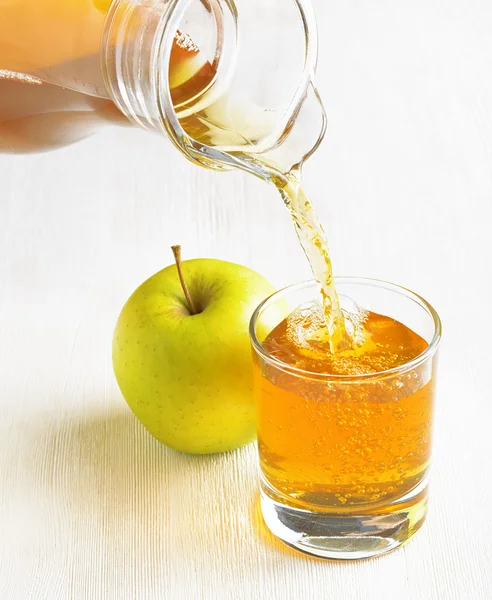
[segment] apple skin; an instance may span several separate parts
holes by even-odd
[[[255,272],[243,266],[214,259],[195,259],[181,262],[184,278],[199,312],[191,316],[180,282],[176,266],[172,265],[152,276],[135,291],[125,305],[117,322],[113,343],[113,367],[120,390],[135,415],[149,432],[162,443],[176,450],[188,453],[203,454],[222,452],[237,448],[252,441],[256,436],[254,399],[252,389],[252,359],[248,329],[251,316],[258,304],[275,291],[268,281]]]

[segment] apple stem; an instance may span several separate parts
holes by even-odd
[[[187,301],[189,309],[192,315],[196,315],[198,311],[197,311],[190,293],[189,289],[185,280],[182,268],[181,251],[181,245],[173,245],[172,248],[176,264],[181,285]]]

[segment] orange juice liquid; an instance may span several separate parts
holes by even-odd
[[[398,321],[375,313],[365,313],[361,340],[353,349],[331,354],[327,338],[315,334],[307,343],[298,332],[311,328],[310,320],[320,317],[311,312],[299,321],[298,314],[283,321],[269,334],[262,344],[269,353],[284,363],[317,374],[369,376],[356,381],[297,376],[271,365],[260,366],[255,364],[255,385],[257,402],[259,452],[262,472],[267,486],[285,503],[308,510],[351,511],[388,504],[402,498],[424,479],[429,464],[431,437],[432,389],[433,383],[419,367],[394,375],[370,378],[372,374],[400,366],[423,352],[428,345],[420,336]]]

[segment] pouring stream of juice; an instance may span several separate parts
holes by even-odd
[[[270,175],[269,179],[275,184],[292,218],[298,237],[319,287],[327,332],[320,332],[332,353],[348,350],[353,347],[353,341],[347,331],[344,316],[333,280],[332,265],[325,233],[307,194],[302,187],[300,171],[294,169],[285,174],[271,167],[268,160],[263,162],[260,155],[248,156],[247,150],[235,150],[230,153],[261,165],[262,170]],[[180,119],[182,127],[194,140],[209,145],[236,148],[242,144],[253,144],[252,137],[261,137],[263,128],[269,128],[269,122],[262,122],[262,115],[258,109],[258,119],[253,119],[251,112],[256,109],[250,105],[244,108],[243,115],[237,98],[233,114],[228,113],[229,105],[222,98],[199,111]],[[208,62],[201,69],[186,85],[187,92],[197,91],[193,81],[201,85],[213,77],[213,71]],[[180,116],[179,103],[175,102],[176,113]],[[199,50],[195,47],[193,51],[199,54]]]
[[[332,265],[327,240],[322,226],[310,201],[295,173],[288,175],[289,183],[284,187],[277,187],[291,215],[297,234],[321,293],[322,307],[329,338],[329,346],[332,353],[352,349],[353,343],[346,329],[345,320],[333,279]]]

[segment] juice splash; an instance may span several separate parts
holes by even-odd
[[[320,322],[318,331],[313,333],[318,336],[324,337],[328,340],[327,352],[334,353],[352,348],[353,342],[347,331],[345,320],[333,279],[333,269],[327,241],[325,233],[308,196],[302,187],[296,175],[291,174],[286,185],[277,187],[292,218],[299,240],[310,265],[313,274],[317,282],[320,291],[323,310],[324,322]]]

